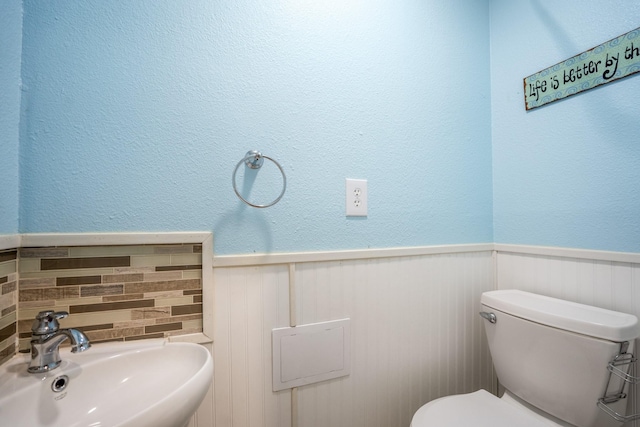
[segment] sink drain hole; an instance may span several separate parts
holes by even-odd
[[[52,390],[57,393],[63,391],[67,386],[69,382],[69,378],[65,374],[54,379],[51,386]]]

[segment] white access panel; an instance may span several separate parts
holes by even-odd
[[[343,319],[339,320],[317,323],[285,328],[272,329],[273,371],[273,391],[302,386],[318,382],[349,375],[350,371],[350,319]]]

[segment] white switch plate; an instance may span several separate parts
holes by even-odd
[[[368,208],[367,203],[367,198],[368,194],[367,187],[367,180],[357,179],[350,179],[346,178],[346,216],[355,216],[366,217]]]

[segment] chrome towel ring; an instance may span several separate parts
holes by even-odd
[[[274,205],[280,201],[286,190],[286,176],[284,170],[278,162],[272,158],[261,154],[261,153],[255,150],[252,150],[247,152],[244,158],[240,160],[233,171],[232,182],[233,189],[238,198],[249,206],[256,208],[266,208]],[[281,192],[275,200],[269,203],[260,205],[252,203],[242,197],[237,189],[236,179],[236,175],[240,165],[244,163],[248,167],[252,169],[260,169],[264,163],[264,159],[268,159],[276,165],[282,174],[283,180],[283,187]]]

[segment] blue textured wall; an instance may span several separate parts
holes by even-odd
[[[20,114],[20,83],[22,40],[22,2],[18,0],[7,0],[2,3],[0,15],[0,234],[13,234],[18,232],[19,192],[18,172],[19,168],[19,136]]]
[[[524,108],[522,79],[539,71],[638,27],[640,23],[640,2],[633,0],[617,1],[615,7],[609,7],[600,1],[592,0],[569,1],[541,0],[531,1],[491,0],[491,67],[494,206],[494,238],[495,242],[640,252],[640,75],[635,75],[528,112]]]
[[[23,94],[20,232],[65,232],[185,230],[212,230],[215,234],[215,249],[218,254],[272,251],[298,251],[484,242],[492,242],[492,209],[489,41],[489,1],[463,0],[291,1],[97,1],[24,1]],[[259,149],[283,163],[290,184],[283,200],[271,209],[257,210],[246,207],[233,194],[230,182],[233,168],[248,149]],[[369,218],[347,219],[344,214],[344,178],[369,179]],[[260,203],[278,195],[280,182],[272,167],[264,167],[253,182],[240,175],[241,187],[253,189],[250,199]]]

